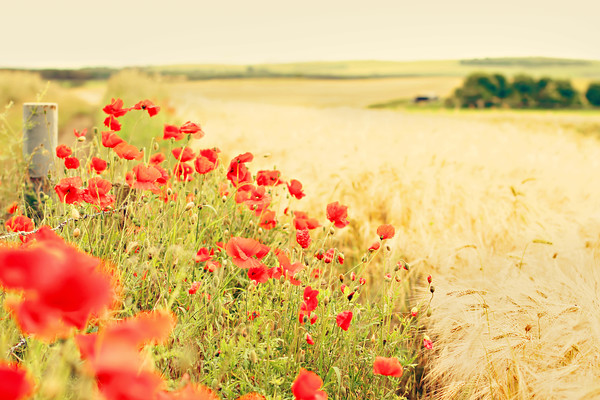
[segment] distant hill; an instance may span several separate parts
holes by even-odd
[[[600,79],[600,60],[583,60],[539,57],[511,57],[509,58],[489,58],[454,60],[392,61],[363,60],[326,62],[309,62],[241,65],[221,64],[205,64],[140,66],[130,67],[151,73],[158,73],[169,76],[181,76],[191,80],[259,78],[351,79],[437,76],[446,77],[462,77],[476,71],[502,73],[509,76],[523,73],[537,77]],[[80,81],[96,79],[106,79],[119,69],[99,67],[73,70],[46,69],[36,70],[45,79]]]

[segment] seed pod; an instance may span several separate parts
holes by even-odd
[[[185,211],[189,211],[190,210],[195,206],[194,202],[190,202],[186,204]]]
[[[74,229],[72,234],[74,238],[78,238],[80,236],[81,232],[79,228],[76,228]]]

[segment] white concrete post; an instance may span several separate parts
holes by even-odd
[[[45,178],[50,170],[54,166],[55,150],[57,145],[58,133],[58,104],[54,103],[23,103],[23,136],[24,134],[23,152],[25,160],[29,162],[29,176],[34,179]]]

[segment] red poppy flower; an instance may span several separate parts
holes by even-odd
[[[26,247],[14,249],[0,248],[0,281],[5,289],[25,290],[21,300],[7,303],[23,332],[49,338],[59,335],[66,335],[72,326],[81,329],[85,328],[90,314],[98,312],[110,304],[113,297],[110,278],[97,270],[101,260],[78,251],[75,247],[68,245],[48,227],[42,227],[39,232],[33,235],[34,241],[30,241]]]
[[[140,160],[143,156],[143,151],[140,151],[136,146],[123,142],[114,147],[113,149],[118,156],[123,159],[130,160]]]
[[[312,337],[309,333],[306,333],[305,339],[307,343],[307,344],[312,345],[314,345],[314,341]]]
[[[28,217],[21,215],[17,215],[19,216],[14,216],[9,219],[5,224],[6,229],[10,232],[28,232],[34,230],[34,224],[32,220]]]
[[[279,266],[270,269],[271,278],[278,279],[282,276],[288,278],[293,285],[297,286],[302,283],[293,277],[299,272],[303,270],[305,266],[302,262],[297,262],[292,264],[288,257],[282,250],[276,249],[275,252],[279,262]]]
[[[82,358],[86,360],[94,374],[99,388],[105,398],[127,400],[156,399],[159,392],[165,384],[161,376],[152,370],[140,355],[139,348],[145,344],[166,341],[174,325],[175,321],[171,313],[163,312],[154,312],[152,313],[139,313],[134,317],[108,326],[98,333],[85,335],[77,335],[75,339],[80,351]]]
[[[253,157],[252,153],[247,152],[243,154],[236,156],[230,163],[227,175],[228,180],[236,187],[242,183],[248,183],[252,182],[252,178],[251,174],[245,165],[245,163],[252,161]]]
[[[68,157],[64,159],[64,164],[67,169],[75,169],[79,168],[80,164],[79,159],[75,157]]]
[[[254,392],[243,395],[235,400],[266,400],[266,397]]]
[[[292,390],[295,400],[327,400],[327,395],[324,391],[320,390],[323,384],[322,379],[315,373],[302,368],[292,385]]]
[[[16,364],[8,363],[5,361],[0,361],[0,399],[7,400],[20,400],[29,397],[33,392],[33,384],[31,380],[27,375],[27,371]]]
[[[186,123],[182,125],[179,129],[181,133],[190,135],[195,139],[201,139],[204,135],[204,133],[199,125],[188,121]]]
[[[17,210],[18,212],[18,203],[17,201],[13,201],[7,208],[7,210],[6,210],[8,214],[14,214]]]
[[[116,117],[120,117],[126,114],[130,109],[126,108],[125,110],[123,107],[123,100],[118,98],[116,99],[112,98],[110,104],[106,105],[103,109],[104,112],[109,115]]]
[[[111,131],[105,131],[101,133],[102,137],[102,143],[104,147],[110,148],[114,148],[118,145],[125,142],[124,141],[124,140],[118,136],[115,132]]]
[[[261,215],[260,219],[259,226],[266,230],[268,230],[272,229],[276,226],[277,222],[276,218],[276,214],[274,211],[270,210],[265,210]]]
[[[192,179],[192,175],[194,171],[193,167],[186,163],[177,163],[175,166],[173,173],[178,180],[181,181],[191,181]]]
[[[298,211],[294,211],[294,225],[297,230],[309,229],[310,230],[316,229],[316,228],[321,226],[317,219],[313,218],[309,218],[308,214],[306,212]]]
[[[378,250],[381,246],[381,243],[376,241],[370,246],[368,250],[371,252]]]
[[[92,204],[104,209],[113,204],[115,200],[114,196],[108,194],[112,187],[112,184],[108,181],[98,177],[93,177],[88,182],[88,187],[84,190],[82,195],[85,202]]]
[[[55,191],[58,196],[60,201],[69,204],[73,204],[82,201],[82,190],[80,189],[82,185],[82,181],[80,177],[71,177],[67,178],[63,178],[55,187]]]
[[[85,128],[80,132],[76,129],[73,130],[74,136],[78,138],[81,137],[85,137],[87,133],[87,128]]]
[[[135,173],[136,181],[132,184],[133,189],[148,190],[158,194],[159,190],[155,183],[162,175],[155,167],[151,166],[147,166],[143,164],[139,164],[133,167],[133,172]]]
[[[156,153],[151,156],[149,162],[150,165],[158,165],[165,161],[166,158],[164,154],[162,153]]]
[[[165,125],[163,133],[163,139],[166,140],[172,138],[173,138],[177,141],[182,140],[185,136],[180,130],[177,126],[171,125]]]
[[[349,328],[353,315],[352,311],[343,311],[336,316],[336,321],[337,325],[345,331],[347,331]]]
[[[161,175],[162,176],[157,179],[156,183],[160,186],[167,184],[169,179],[169,175],[167,171],[159,165],[153,165],[154,169],[156,169]]]
[[[255,212],[255,215],[260,216],[263,212],[271,203],[271,198],[262,185],[257,187],[252,187],[250,191],[248,192],[249,196],[245,203],[249,209]]]
[[[335,249],[333,248],[328,249],[323,255],[323,261],[328,264],[332,262],[334,262],[333,261],[335,254]]]
[[[305,194],[302,189],[302,185],[301,182],[295,179],[292,179],[289,184],[287,184],[288,189],[291,195],[297,198],[298,199],[305,197]]]
[[[380,375],[396,377],[401,377],[403,373],[403,368],[398,359],[394,357],[389,358],[383,357],[376,357],[373,366],[373,374]]]
[[[203,248],[200,248],[195,257],[195,263],[210,261],[208,260],[212,260],[214,254],[214,250],[212,248],[209,252],[209,249],[205,247],[201,247]]]
[[[192,283],[190,288],[188,291],[189,294],[194,294],[197,292],[201,285],[201,282],[196,281]]]
[[[149,100],[144,100],[135,104],[132,108],[132,109],[139,110],[146,110],[151,118],[154,116],[160,111],[160,107],[155,105],[154,104],[154,103]]]
[[[207,261],[204,267],[205,272],[206,271],[213,272],[217,269],[221,268],[222,267],[220,263],[218,261],[212,260],[208,260],[210,261]]]
[[[306,311],[310,312],[316,309],[318,305],[318,301],[317,297],[320,291],[311,288],[311,286],[307,286],[304,291],[303,296],[304,301],[302,304],[301,308]]]
[[[395,229],[392,225],[386,224],[382,225],[377,228],[377,233],[381,240],[389,239],[394,237],[395,233]]]
[[[225,247],[227,254],[232,258],[232,262],[237,266],[244,269],[255,267],[259,265],[258,259],[260,260],[269,253],[270,248],[251,238],[231,237]]]
[[[423,345],[426,349],[430,349],[430,351],[433,347],[433,343],[429,336],[425,335],[424,336],[423,341]]]
[[[193,150],[188,147],[184,147],[186,148],[176,148],[172,150],[172,153],[176,160],[180,161],[181,162],[186,162],[194,159],[195,158],[195,154]]]
[[[187,386],[174,392],[160,392],[155,400],[221,400],[219,396],[211,389],[201,384],[193,384],[189,383]],[[264,399],[263,397],[253,397],[242,400],[257,400]]]
[[[260,170],[257,174],[256,183],[261,186],[274,186],[283,184],[284,182],[280,180],[281,172],[277,170]]]
[[[258,263],[257,265],[248,269],[248,275],[249,279],[253,281],[256,284],[260,283],[264,283],[268,281],[269,277],[266,266],[262,263]]]
[[[308,229],[302,229],[300,230],[296,230],[296,240],[299,245],[304,249],[308,248],[311,244],[311,240],[310,233]]]
[[[216,150],[210,149],[205,149],[200,151],[200,153],[194,162],[196,171],[200,174],[206,174],[210,172],[215,169],[218,164],[218,155]]]
[[[59,158],[63,159],[71,155],[72,154],[72,150],[70,147],[63,144],[61,144],[56,147],[56,156]]]
[[[340,205],[338,201],[327,205],[327,217],[329,221],[333,222],[335,227],[339,228],[343,228],[349,224],[347,220],[347,206]]]
[[[121,130],[122,126],[115,116],[111,115],[104,120],[104,126],[108,127],[111,130],[116,132]]]
[[[107,162],[104,160],[100,158],[96,157],[92,157],[91,164],[90,162],[90,167],[95,170],[96,173],[99,174],[106,170],[107,166]]]

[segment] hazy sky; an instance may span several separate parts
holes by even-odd
[[[2,5],[0,23],[0,67],[75,67],[97,65],[115,66],[184,63],[247,63],[358,59],[409,60],[512,56],[543,56],[600,59],[600,0],[511,0],[497,1],[475,0],[364,0],[360,1],[316,0],[214,0],[210,1],[162,0],[107,0],[101,1],[41,0],[11,0]]]

